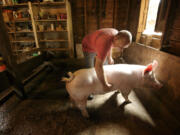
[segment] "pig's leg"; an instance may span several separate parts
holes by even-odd
[[[126,102],[131,102],[128,98],[128,96],[131,90],[121,90],[121,93],[124,98]]]
[[[71,107],[75,107],[75,103],[73,99],[73,98],[70,97],[70,101],[71,101],[70,105]]]
[[[78,107],[81,111],[82,115],[87,118],[89,117],[89,115],[86,109],[87,99],[83,99],[85,100],[76,101],[77,108]]]

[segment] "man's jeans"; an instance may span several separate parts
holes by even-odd
[[[94,67],[96,55],[96,53],[91,52],[93,53],[83,52],[84,53],[85,61],[85,65],[86,63],[85,67],[88,68]],[[106,59],[104,63],[104,65],[107,65],[108,63],[107,56]]]

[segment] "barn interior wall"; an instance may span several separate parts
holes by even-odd
[[[167,22],[166,29],[164,35],[163,46],[162,50],[166,51],[167,52],[175,55],[180,56],[180,4],[179,0],[172,0],[171,3],[170,11]]]
[[[140,7],[140,0],[126,0],[128,1],[120,0],[71,0],[73,26],[75,43],[81,43],[81,42],[83,38],[86,34],[94,31],[100,28],[104,28],[111,27],[115,28],[119,30],[126,29],[130,31],[133,35],[133,37],[136,37],[138,20]]]

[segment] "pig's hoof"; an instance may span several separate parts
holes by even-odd
[[[89,95],[88,98],[88,100],[91,100],[95,97],[93,95]]]
[[[119,94],[120,92],[121,91],[116,91],[115,94]]]
[[[126,104],[132,103],[128,98],[126,101],[125,99],[125,103],[128,103]]]
[[[75,104],[74,103],[70,103],[70,107],[73,108],[75,107]]]
[[[89,115],[87,111],[86,110],[82,110],[81,113],[83,117],[89,118]]]
[[[83,117],[87,119],[89,119],[89,115],[87,114],[83,114]]]

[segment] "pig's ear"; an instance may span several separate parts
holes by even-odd
[[[152,64],[152,70],[155,71],[158,65],[158,63],[155,59]]]
[[[158,63],[155,59],[153,62],[154,63],[152,63],[147,66],[146,67],[144,70],[144,74],[146,74],[152,71],[155,71],[158,65]]]
[[[153,69],[153,64],[154,63],[150,64],[147,66],[146,67],[144,70],[144,75],[152,71]]]

